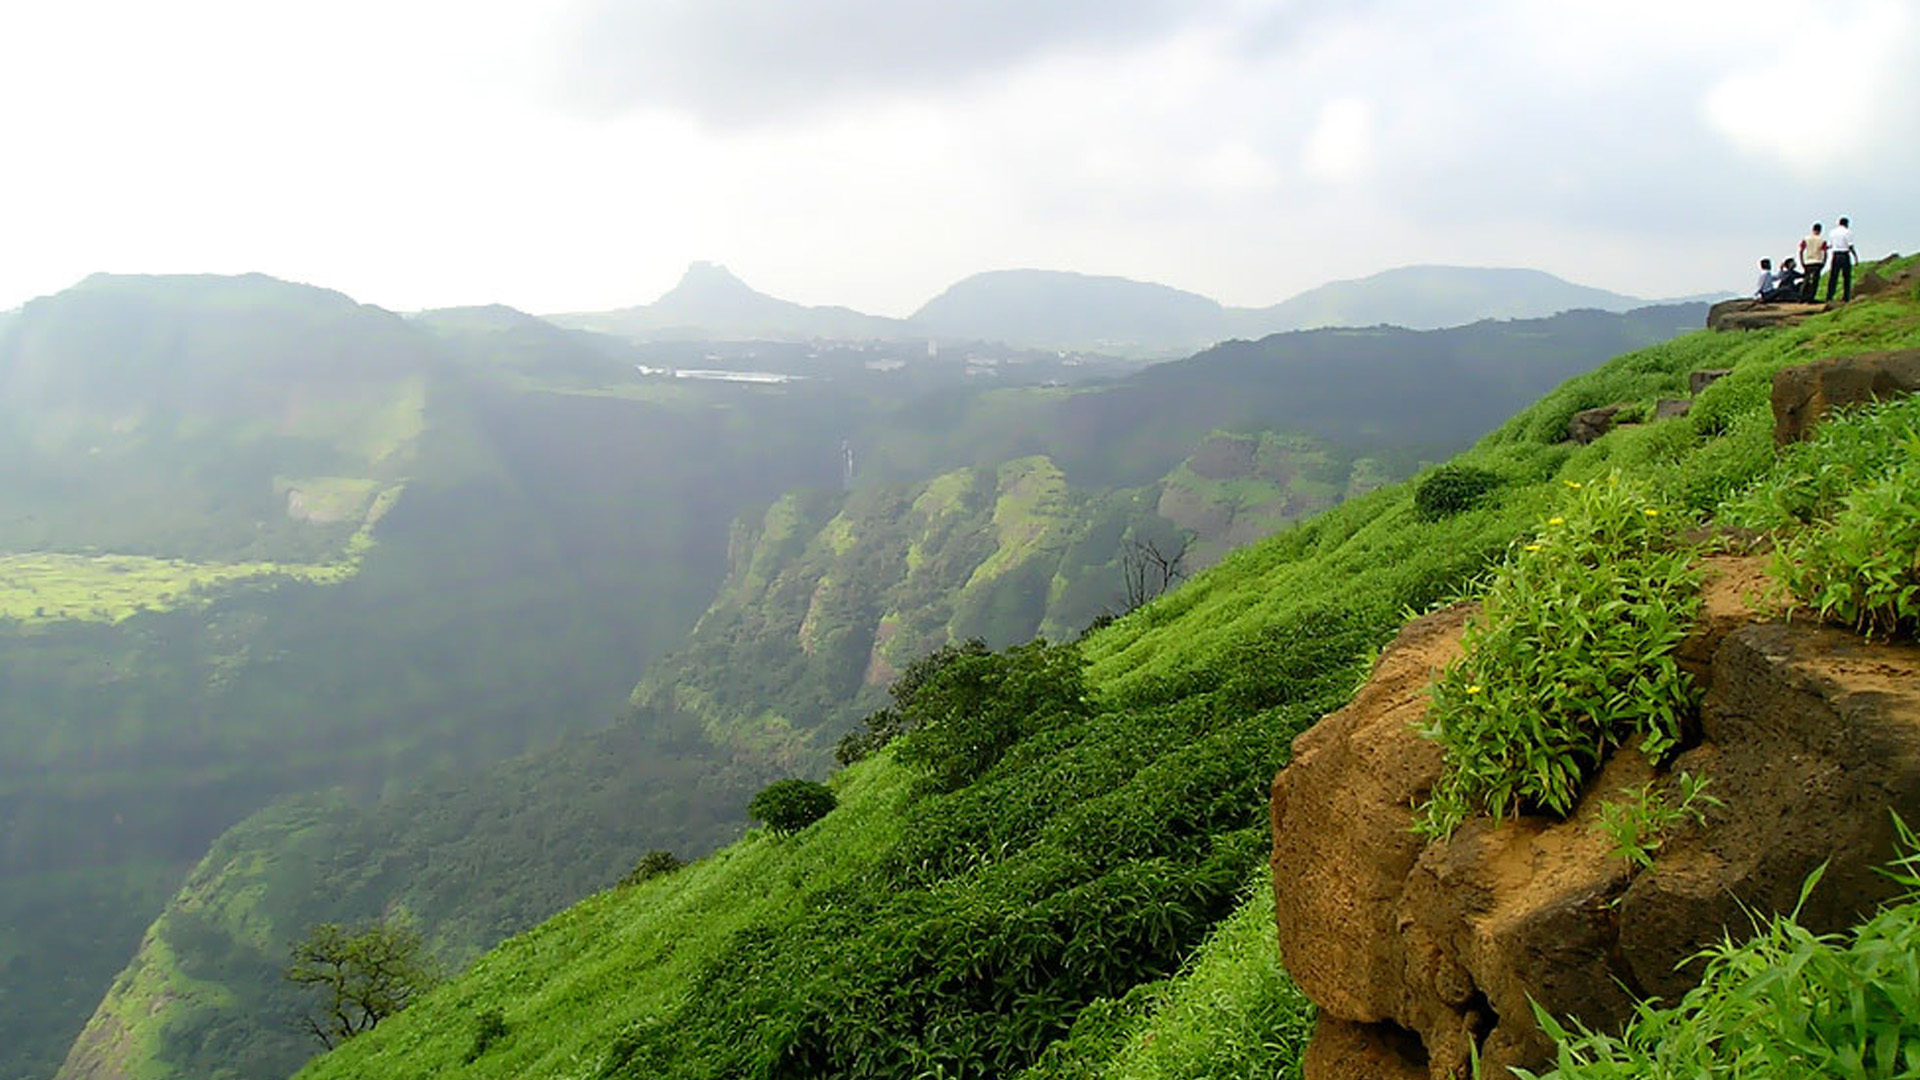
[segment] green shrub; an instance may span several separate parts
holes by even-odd
[[[936,790],[952,791],[985,774],[1015,743],[1050,726],[1091,714],[1083,672],[1084,664],[1076,647],[1037,640],[999,653],[958,651],[924,672],[911,671],[895,689],[909,734],[900,740],[899,761],[923,773]]]
[[[636,885],[656,877],[673,872],[683,867],[685,863],[672,852],[661,849],[655,849],[646,853],[631,871],[620,880],[619,885],[623,887]]]
[[[503,1011],[498,1007],[489,1007],[476,1014],[474,1018],[473,1041],[465,1057],[466,1062],[471,1063],[479,1058],[496,1042],[507,1034],[508,1028]]]
[[[1909,888],[1905,900],[1884,908],[1847,935],[1816,935],[1799,925],[1794,914],[1772,916],[1745,944],[1724,941],[1698,954],[1706,963],[1701,982],[1670,1009],[1644,1002],[1619,1036],[1565,1025],[1536,1008],[1540,1028],[1559,1042],[1556,1066],[1544,1074],[1513,1070],[1523,1080],[1625,1080],[1652,1077],[1738,1077],[1756,1080],[1802,1080],[1806,1078],[1902,1078],[1920,1075],[1920,935],[1920,880],[1911,854],[1896,864],[1894,876]],[[1802,891],[1802,903],[1820,879],[1817,871]],[[1910,852],[1913,836],[1902,827]]]
[[[1613,748],[1638,735],[1643,751],[1657,761],[1674,746],[1695,692],[1672,652],[1689,631],[1699,605],[1699,580],[1688,551],[1669,546],[1679,516],[1665,512],[1616,475],[1583,485],[1572,481],[1564,507],[1492,577],[1481,613],[1464,632],[1464,654],[1436,681],[1428,735],[1445,748],[1445,767],[1417,826],[1424,835],[1448,835],[1466,816],[1482,808],[1497,818],[1513,813],[1570,811],[1584,782]]]
[[[1920,395],[1910,395],[1839,415],[1816,428],[1812,438],[1785,448],[1764,475],[1724,509],[1720,517],[1731,524],[1780,531],[1825,520],[1835,515],[1845,497],[1857,488],[1879,478],[1920,452]]]
[[[1914,631],[1920,624],[1920,462],[1910,461],[1890,474],[1844,497],[1839,512],[1830,524],[1804,530],[1776,549],[1773,572],[1789,591],[1826,617],[1871,635]],[[1909,453],[1920,453],[1920,436],[1908,442]]]
[[[1445,465],[1432,471],[1419,481],[1414,490],[1415,509],[1423,521],[1437,521],[1470,509],[1504,482],[1497,473],[1471,466]]]
[[[784,835],[799,831],[830,813],[837,805],[836,797],[824,784],[810,780],[791,778],[774,782],[755,795],[747,807],[750,817],[764,824],[774,833]]]
[[[843,767],[850,766],[878,751],[907,730],[905,718],[893,709],[881,709],[864,717],[861,727],[844,735],[836,744],[834,754],[836,762]]]

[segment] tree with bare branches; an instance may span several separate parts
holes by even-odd
[[[1137,609],[1164,592],[1185,575],[1184,561],[1192,543],[1192,535],[1182,534],[1176,543],[1162,544],[1159,540],[1128,537],[1121,552],[1126,594],[1126,605],[1123,614]]]

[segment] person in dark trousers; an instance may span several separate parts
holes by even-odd
[[[1780,276],[1773,270],[1771,259],[1767,258],[1762,258],[1759,263],[1760,270],[1756,284],[1754,295],[1755,300],[1764,300],[1777,286]]]
[[[1843,302],[1849,302],[1851,298],[1851,271],[1854,260],[1854,249],[1849,220],[1845,217],[1839,217],[1837,227],[1829,236],[1830,261],[1826,291],[1826,302],[1833,302],[1836,281],[1844,277]]]
[[[1792,257],[1784,260],[1774,287],[1761,295],[1760,299],[1765,303],[1798,301],[1802,294],[1803,278]]]
[[[1818,301],[1818,289],[1821,270],[1824,265],[1829,242],[1822,234],[1822,225],[1817,222],[1812,225],[1810,234],[1801,240],[1799,249],[1800,263],[1805,275],[1804,291],[1802,298],[1805,302],[1812,303]]]

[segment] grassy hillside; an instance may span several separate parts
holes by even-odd
[[[960,392],[906,400],[885,378],[806,382],[726,397],[662,401],[648,417],[652,451],[614,439],[593,415],[644,405],[610,382],[601,346],[500,309],[420,315],[470,370],[509,375],[488,432],[495,441],[526,428],[511,460],[542,455],[532,403],[573,417],[563,444],[581,443],[580,468],[624,486],[607,507],[650,505],[630,485],[705,463],[675,491],[681,513],[710,499],[726,461],[775,451],[790,469],[847,430],[867,465],[854,492],[796,491],[734,532],[728,581],[681,652],[643,678],[631,717],[593,742],[484,773],[427,804],[403,789],[365,815],[334,808],[301,834],[349,853],[327,871],[324,890],[260,849],[280,842],[279,809],[262,814],[220,844],[240,873],[201,871],[173,901],[94,1018],[84,1047],[113,1069],[151,1076],[196,1075],[221,1067],[225,1047],[244,1041],[257,1048],[234,1075],[264,1076],[297,1063],[302,1046],[287,1036],[266,940],[291,941],[305,921],[364,918],[397,901],[419,914],[437,946],[455,960],[616,877],[615,868],[652,846],[697,853],[728,837],[751,786],[777,770],[820,771],[838,735],[884,699],[884,685],[913,659],[946,642],[977,635],[1002,646],[1038,633],[1069,638],[1100,614],[1124,607],[1123,539],[1172,536],[1176,522],[1201,538],[1191,565],[1410,468],[1435,441],[1452,446],[1536,389],[1626,343],[1671,334],[1676,312],[1494,324],[1443,334],[1289,335],[1233,347],[1112,383]],[[402,874],[392,852],[431,850],[440,821],[472,821],[471,850],[490,845],[489,865],[515,868],[481,889],[441,860]],[[1484,385],[1472,408],[1409,425],[1399,422],[1438,381]],[[1264,419],[1305,418],[1313,423],[1336,439],[1259,433]],[[528,349],[566,345],[573,359],[555,369],[529,369]],[[556,543],[604,547],[609,532],[595,526],[555,533]],[[591,751],[601,743],[651,764],[624,771]],[[644,515],[607,528],[660,536],[661,520]],[[888,483],[915,464],[941,463],[932,478]],[[1396,376],[1371,390],[1344,362]],[[515,473],[531,494],[554,472],[523,468]],[[616,828],[588,816],[589,808],[623,816]],[[1061,459],[1028,451],[1035,440],[1060,449]],[[551,383],[553,393],[524,394],[529,379]],[[1379,458],[1355,460],[1353,444],[1372,445]],[[674,579],[687,591],[703,585],[697,573]],[[523,575],[515,587],[542,589],[540,577]],[[191,969],[202,990],[179,992]]]
[[[26,307],[0,341],[0,787],[0,1076],[48,1077],[164,904],[220,832],[284,795],[342,785],[363,801],[440,771],[470,770],[615,720],[642,665],[686,632],[724,574],[726,522],[785,488],[835,476],[834,439],[807,424],[768,425],[788,401],[709,388],[668,403],[571,392],[596,354],[569,336],[441,338],[334,293],[260,278],[102,278]],[[604,880],[599,871],[560,897],[526,890],[537,910],[512,909],[498,936]],[[514,355],[512,380],[485,350]]]
[[[1446,517],[1415,512],[1412,484],[1379,489],[1230,557],[1197,580],[1070,648],[1015,650],[950,666],[897,704],[905,715],[942,718],[835,778],[841,807],[792,838],[758,833],[685,870],[596,896],[482,958],[469,972],[373,1032],[314,1062],[302,1076],[1152,1076],[1287,1075],[1295,1066],[1306,1010],[1274,965],[1259,894],[1265,788],[1294,734],[1345,698],[1404,615],[1457,592],[1556,507],[1566,487],[1617,471],[1676,513],[1713,514],[1772,470],[1769,376],[1781,366],[1838,353],[1920,345],[1920,298],[1899,296],[1858,303],[1795,328],[1730,336],[1701,333],[1623,356],[1551,393],[1460,458],[1500,480],[1477,504]],[[1568,417],[1585,406],[1684,395],[1689,371],[1725,366],[1734,372],[1702,393],[1687,417],[1623,428],[1585,448],[1561,443]],[[942,724],[1002,724],[987,744],[946,738]],[[482,1045],[475,1040],[480,1016],[497,1009],[506,1033]],[[1036,715],[1024,707],[1038,689],[1058,705]],[[971,783],[934,783],[959,764]],[[965,746],[1005,747],[983,758]]]

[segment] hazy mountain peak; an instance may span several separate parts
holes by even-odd
[[[745,299],[770,299],[747,284],[721,264],[708,261],[693,261],[688,267],[677,284],[659,299],[658,304],[695,301],[706,302]]]

